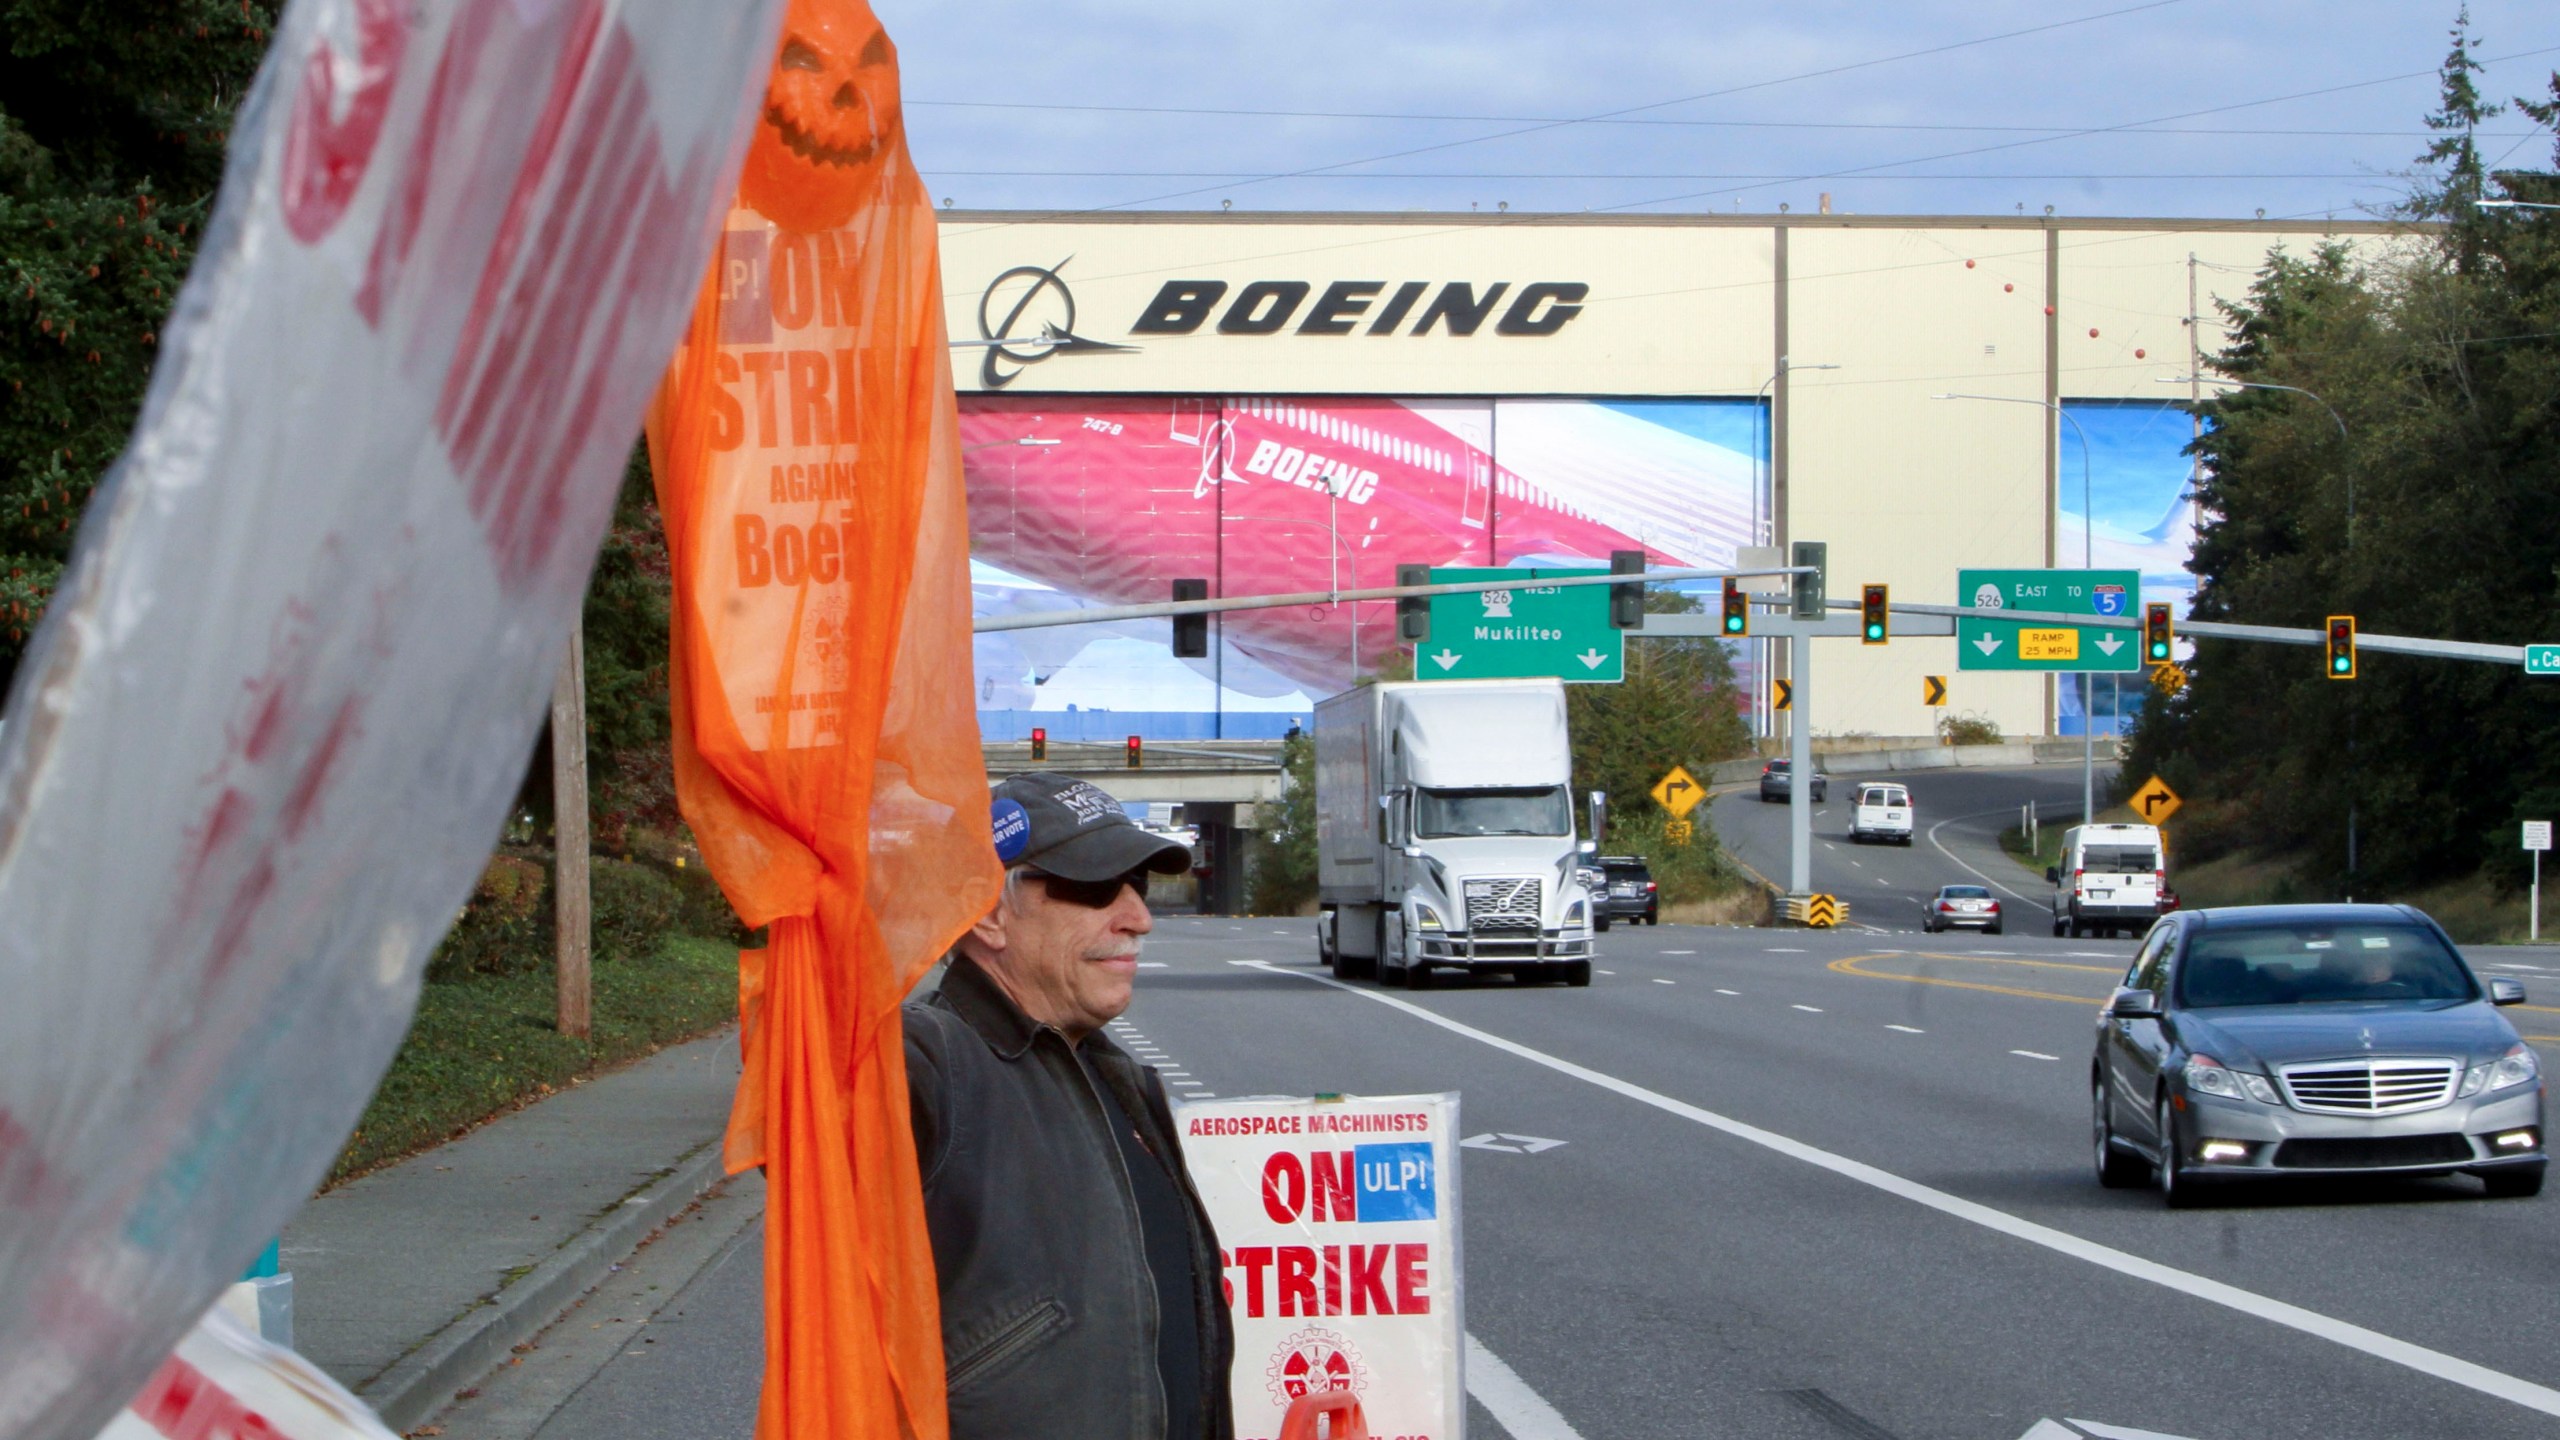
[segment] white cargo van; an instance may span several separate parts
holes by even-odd
[[[2165,884],[2165,849],[2161,830],[2156,826],[2135,824],[2102,824],[2073,827],[2065,831],[2060,862],[2045,872],[2053,888],[2054,935],[2058,936],[2110,935],[2145,932],[2161,913]]]
[[[1849,835],[1853,842],[1863,843],[1869,840],[1891,840],[1909,846],[1913,837],[1913,811],[1907,789],[1901,784],[1872,783],[1859,786]]]
[[[1379,683],[1322,700],[1314,713],[1320,953],[1338,976],[1371,975],[1388,985],[1421,985],[1435,966],[1589,985],[1593,934],[1592,898],[1575,832],[1564,690],[1556,679]]]

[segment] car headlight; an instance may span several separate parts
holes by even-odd
[[[2182,1072],[2189,1091],[2233,1099],[2248,1099],[2271,1105],[2282,1103],[2273,1085],[2265,1076],[2250,1072],[2233,1070],[2207,1054],[2191,1057]]]
[[[2538,1075],[2538,1062],[2534,1053],[2527,1045],[2519,1043],[2495,1062],[2471,1068],[2466,1074],[2459,1092],[2464,1097],[2519,1085],[2536,1079]]]
[[[1441,916],[1430,905],[1417,902],[1415,906],[1417,929],[1424,931],[1444,931],[1445,927]]]

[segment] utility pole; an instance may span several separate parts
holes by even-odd
[[[579,1039],[589,1036],[591,1025],[590,809],[588,796],[583,681],[583,630],[574,628],[556,681],[550,716],[555,850],[554,900],[555,916],[556,1024],[560,1033]]]

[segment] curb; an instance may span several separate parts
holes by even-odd
[[[468,1386],[509,1357],[514,1346],[547,1328],[663,1223],[724,1179],[721,1142],[716,1136],[688,1154],[644,1188],[625,1199],[533,1269],[455,1319],[357,1391],[392,1432],[405,1434],[451,1404],[456,1390]]]

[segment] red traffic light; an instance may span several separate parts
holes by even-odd
[[[1126,747],[1126,768],[1133,770],[1142,769],[1142,739],[1136,735],[1127,736]]]
[[[1047,739],[1045,728],[1035,727],[1030,731],[1030,758],[1035,761],[1046,760]]]

